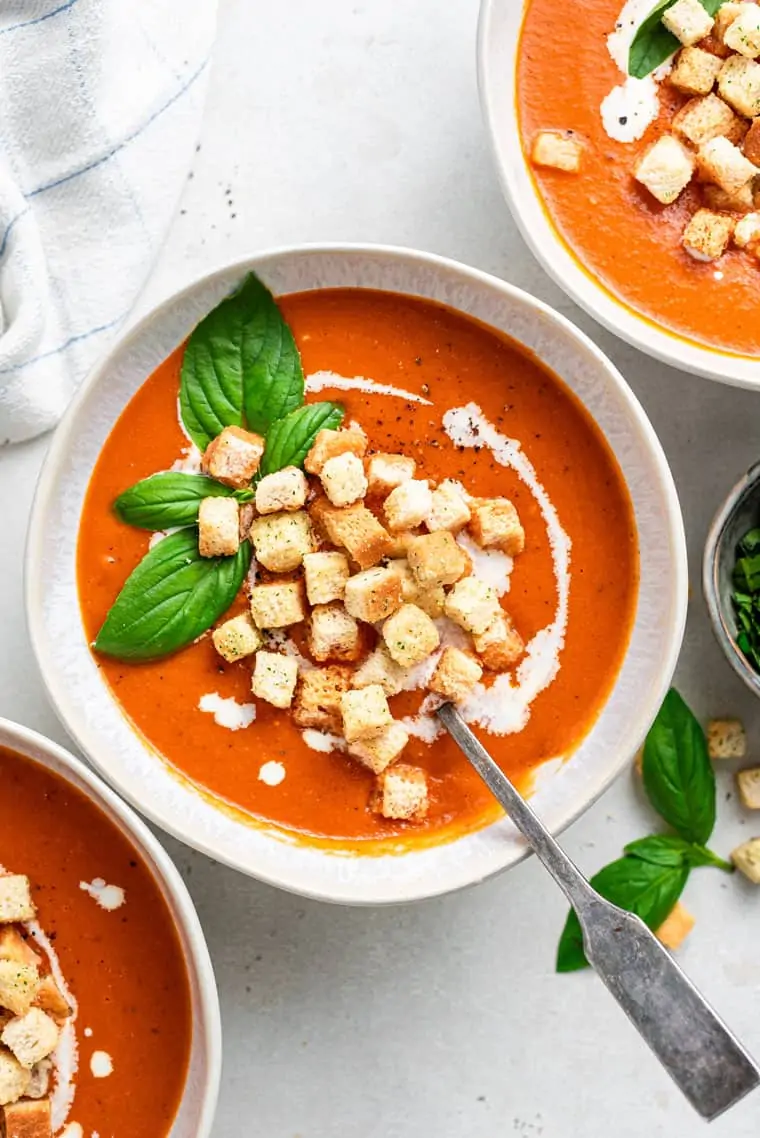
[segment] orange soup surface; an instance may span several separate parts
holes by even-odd
[[[403,454],[417,460],[417,478],[459,478],[474,496],[508,496],[516,506],[526,532],[526,551],[517,557],[504,603],[526,643],[552,620],[557,606],[557,588],[547,527],[534,494],[512,468],[499,465],[490,449],[454,447],[441,422],[446,411],[475,402],[496,430],[518,441],[535,469],[572,543],[569,620],[557,678],[533,700],[527,724],[517,734],[483,736],[498,762],[524,787],[538,763],[570,754],[590,728],[612,686],[627,645],[636,602],[638,557],[631,505],[616,462],[594,423],[567,388],[532,356],[495,331],[439,305],[400,295],[353,289],[313,291],[281,298],[279,304],[300,348],[305,375],[328,371],[343,377],[364,377],[429,400],[431,405],[363,390],[326,389],[308,398],[337,399],[368,434],[370,450]],[[251,665],[247,661],[225,664],[207,636],[174,656],[138,665],[98,656],[100,672],[133,724],[170,765],[205,791],[255,819],[343,845],[392,838],[440,840],[483,825],[498,814],[487,791],[447,735],[430,744],[412,736],[402,758],[428,772],[431,808],[424,823],[393,822],[367,808],[375,777],[357,761],[340,752],[321,753],[308,747],[289,714],[258,699],[255,722],[242,730],[230,731],[198,708],[200,698],[209,693],[250,703]],[[177,421],[177,395],[182,352],[180,348],[141,386],[116,423],[94,469],[81,520],[78,554],[80,600],[87,636],[92,641],[124,581],[148,548],[149,534],[121,523],[111,509],[116,495],[138,480],[170,466],[188,445]],[[403,692],[389,700],[395,718],[416,713],[422,693]],[[259,778],[264,761],[282,762],[286,778],[274,787]]]
[[[178,935],[159,886],[128,840],[85,795],[42,765],[0,747],[0,863],[8,872],[28,876],[41,928],[53,945],[63,976],[78,1006],[74,1027],[78,1046],[78,1068],[73,1079],[75,1091],[68,1122],[80,1124],[80,1133],[135,1138],[168,1136],[182,1095],[189,1059],[192,1028],[189,984]],[[102,882],[124,890],[123,903],[109,910],[101,906],[92,892]]]

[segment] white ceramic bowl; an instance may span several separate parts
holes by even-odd
[[[574,301],[612,332],[644,352],[678,368],[736,386],[760,389],[760,369],[755,358],[724,352],[700,345],[657,325],[613,296],[575,258],[558,235],[543,206],[522,149],[516,103],[516,75],[520,30],[528,0],[482,0],[478,36],[478,71],[481,105],[500,181],[512,214],[526,242],[543,267]]]
[[[220,1082],[222,1051],[220,1012],[214,974],[202,929],[189,894],[174,864],[144,823],[78,759],[58,745],[35,732],[0,717],[0,745],[26,756],[52,771],[85,795],[128,840],[153,873],[173,918],[180,938],[191,990],[193,1034],[189,1066],[182,1101],[168,1138],[208,1138],[212,1128]]]
[[[630,646],[614,690],[593,729],[569,763],[541,781],[532,801],[552,830],[561,831],[597,798],[641,743],[671,679],[683,633],[687,584],[684,533],[675,489],[665,457],[644,412],[621,376],[593,343],[552,310],[500,280],[441,258],[410,251],[376,247],[345,246],[280,250],[253,257],[201,279],[165,303],[119,341],[85,383],[56,434],[38,486],[27,545],[26,596],[30,636],[51,698],[64,724],[96,767],[121,793],[161,827],[209,855],[272,884],[309,896],[346,903],[379,903],[411,900],[446,892],[480,880],[521,860],[526,848],[507,819],[452,843],[386,856],[340,855],[283,838],[275,832],[237,820],[179,781],[134,732],[99,675],[86,643],[79,611],[75,575],[76,525],[91,472],[112,424],[141,383],[248,270],[254,269],[277,294],[324,287],[365,287],[430,297],[505,331],[532,350],[573,389],[594,416],[618,458],[633,501],[643,558],[638,609]]]

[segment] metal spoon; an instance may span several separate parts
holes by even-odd
[[[690,1103],[706,1120],[713,1120],[760,1084],[760,1069],[665,949],[639,918],[606,901],[592,888],[471,731],[450,702],[437,710],[438,717],[568,898],[576,912],[582,927],[586,957]]]

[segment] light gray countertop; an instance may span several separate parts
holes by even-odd
[[[250,881],[167,839],[195,899],[208,937],[219,981],[225,1037],[225,1067],[215,1138],[487,1138],[514,1133],[522,1138],[695,1137],[704,1131],[592,974],[556,977],[552,961],[566,906],[535,860],[468,892],[406,908],[351,911],[304,901]],[[613,358],[642,400],[670,458],[685,514],[693,593],[677,684],[699,714],[738,713],[748,725],[751,756],[760,757],[760,709],[727,666],[712,639],[699,587],[700,553],[711,516],[731,483],[760,453],[760,397],[679,374],[630,350],[581,314],[546,277],[523,245],[500,194],[479,116],[475,67],[476,0],[297,0],[271,5],[225,0],[201,148],[177,220],[140,310],[207,269],[261,248],[310,241],[352,240],[404,244],[442,253],[502,276],[554,305],[583,327]],[[695,872],[684,899],[698,922],[679,959],[756,1054],[760,1055],[760,891],[707,868]],[[47,443],[43,440],[0,452],[0,629],[0,713],[67,742],[43,693],[25,631],[22,592],[23,543],[34,483]],[[564,836],[568,850],[590,874],[657,823],[631,777],[625,776]],[[723,853],[752,833],[752,818],[737,805],[729,772],[722,772],[715,848]],[[756,1138],[760,1124],[758,1092],[711,1128],[716,1137]]]

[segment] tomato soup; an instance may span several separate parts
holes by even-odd
[[[39,764],[0,747],[0,863],[8,873],[29,877],[38,924],[76,1007],[66,1051],[69,1062],[56,1068],[53,1117],[56,1132],[63,1117],[82,1128],[77,1133],[137,1138],[168,1136],[181,1098],[189,1060],[192,1027],[189,984],[178,935],[158,884],[126,838],[83,793]],[[67,1086],[71,1104],[66,1110]]]
[[[391,452],[415,458],[419,479],[461,479],[474,496],[507,495],[517,507],[525,532],[525,550],[515,561],[503,601],[534,658],[540,656],[541,633],[558,615],[557,543],[571,545],[564,630],[556,670],[502,734],[479,728],[497,761],[525,788],[534,769],[546,759],[569,756],[591,726],[611,688],[627,645],[637,597],[638,553],[631,504],[616,462],[595,424],[568,389],[535,358],[502,334],[437,304],[400,295],[355,289],[315,291],[283,297],[278,302],[301,352],[308,399],[336,399],[346,407],[345,423],[360,422],[369,438],[369,451]],[[235,731],[200,706],[231,699],[244,706],[251,703],[251,667],[221,660],[208,635],[173,656],[136,665],[94,654],[104,680],[136,729],[179,774],[248,817],[316,839],[369,849],[368,839],[441,840],[485,824],[497,814],[488,792],[446,735],[431,740],[412,734],[403,759],[424,769],[430,784],[430,806],[425,820],[411,828],[368,810],[374,775],[340,750],[315,749],[287,712],[257,700],[254,721]],[[116,496],[137,480],[170,467],[188,447],[177,418],[177,395],[183,349],[179,349],[146,380],[114,426],[93,472],[80,523],[77,572],[86,635],[92,642],[125,579],[147,550],[150,535],[122,524],[111,507]],[[415,716],[420,693],[407,691],[390,698],[393,716]],[[509,465],[493,439],[501,439],[511,457]],[[277,763],[278,779],[267,777],[270,763]],[[471,434],[477,418],[483,434]]]
[[[622,6],[621,0],[591,0],[563,7],[560,20],[553,0],[526,0],[524,23],[519,49],[516,99],[526,157],[538,132],[543,130],[572,131],[584,142],[581,170],[577,175],[535,166],[533,173],[543,204],[561,238],[589,273],[616,297],[660,326],[695,342],[732,353],[753,356],[760,352],[760,323],[756,317],[760,266],[756,257],[730,246],[716,262],[703,263],[686,253],[681,241],[690,218],[703,204],[700,182],[694,179],[672,205],[661,205],[632,175],[637,159],[661,136],[671,130],[672,117],[689,99],[664,82],[658,83],[659,114],[638,140],[621,142],[609,136],[602,119],[601,104],[626,79],[608,51],[607,37],[614,32]],[[644,2],[636,17],[637,24],[653,6]],[[623,108],[618,123],[627,119]]]

